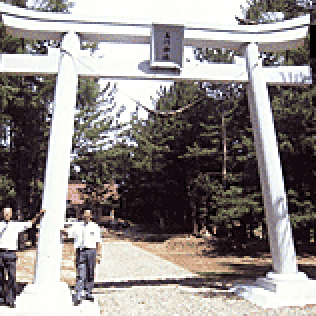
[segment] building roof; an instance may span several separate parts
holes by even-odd
[[[71,205],[80,205],[84,203],[84,194],[80,191],[86,187],[86,184],[81,182],[70,182],[68,186],[67,200],[69,200]],[[103,199],[105,200],[112,196],[117,200],[118,196],[117,190],[118,186],[115,184],[113,180],[108,184],[105,184],[104,187],[109,189],[108,190],[108,191],[105,195],[104,193]],[[88,196],[87,193],[86,196]]]

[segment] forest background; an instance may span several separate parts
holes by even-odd
[[[156,111],[171,111],[180,109],[189,104],[194,105],[176,115],[168,116],[150,114],[148,121],[139,119],[136,110],[131,121],[125,124],[117,124],[113,112],[116,87],[109,84],[101,90],[98,80],[79,78],[70,180],[86,183],[86,205],[96,210],[108,211],[114,208],[116,216],[141,224],[153,225],[160,229],[172,232],[191,232],[197,235],[203,227],[216,236],[243,244],[257,238],[256,231],[261,230],[263,242],[268,242],[268,237],[256,156],[249,113],[245,84],[211,84],[207,82],[176,82],[169,91],[161,91]],[[0,137],[2,141],[0,148],[0,206],[12,204],[16,218],[19,214],[22,219],[29,219],[40,209],[41,203],[56,76],[47,77],[35,76],[9,76],[0,74]],[[315,85],[287,87],[269,85],[269,92],[288,201],[288,207],[296,245],[314,243],[316,190],[314,184],[316,173],[316,132],[314,104],[316,89]],[[274,23],[260,18],[263,12],[283,12],[286,20],[313,11],[300,5],[294,0],[252,1],[246,15],[247,19],[261,23]],[[59,47],[61,43],[54,41],[34,41],[12,37],[5,34],[5,27],[1,24],[0,51],[4,53],[46,54],[49,47]],[[310,34],[301,48],[277,53],[262,53],[263,65],[311,65],[315,82],[315,60],[310,57]],[[239,54],[235,51],[196,48],[195,57],[201,61],[233,63],[233,57]],[[37,10],[67,13],[71,3],[59,0],[37,1]],[[101,199],[105,192],[104,185],[113,179],[119,186],[119,199]],[[121,141],[114,143],[107,137],[112,130],[120,131]],[[81,49],[97,50],[97,43],[84,43]],[[15,5],[26,7],[25,0],[9,1]],[[137,146],[128,145],[132,140]]]

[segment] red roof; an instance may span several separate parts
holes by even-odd
[[[68,189],[67,200],[69,200],[71,204],[83,204],[84,202],[83,197],[82,199],[82,194],[79,190],[79,189],[83,189],[87,186],[83,183],[69,183],[68,185]]]
[[[84,200],[83,195],[80,191],[80,189],[84,189],[87,185],[83,183],[69,183],[68,185],[68,189],[67,200],[69,200],[71,204],[75,204],[79,205],[84,203]],[[113,195],[118,198],[117,190],[117,186],[114,182],[112,180],[110,184],[105,184],[105,187],[111,187],[108,189],[110,189],[109,193],[105,194],[103,198],[106,199],[112,195]]]

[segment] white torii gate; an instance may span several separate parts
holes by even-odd
[[[72,306],[68,286],[60,281],[60,277],[62,246],[60,240],[60,230],[64,223],[69,172],[78,76],[114,78],[168,80],[184,80],[222,82],[248,82],[249,104],[258,161],[273,262],[273,271],[268,273],[264,279],[258,279],[257,286],[239,286],[235,289],[237,294],[263,307],[272,307],[316,304],[316,284],[303,273],[298,271],[288,212],[283,178],[269,98],[267,84],[288,85],[309,84],[310,70],[309,66],[277,67],[263,67],[258,55],[258,51],[278,51],[294,48],[303,44],[303,38],[307,35],[309,23],[309,15],[282,22],[255,26],[239,25],[227,26],[178,24],[177,26],[169,25],[171,21],[132,21],[89,19],[77,18],[71,15],[37,12],[23,9],[0,3],[0,11],[8,34],[31,39],[53,39],[62,41],[61,49],[49,49],[48,56],[37,56],[10,54],[1,54],[0,72],[21,75],[44,75],[57,74],[54,111],[51,129],[42,206],[47,212],[41,223],[41,232],[38,246],[35,279],[34,284],[29,284],[17,300],[17,311],[23,311],[23,315],[78,314],[78,309]],[[244,57],[235,59],[235,64],[204,64],[184,58],[192,47],[208,47],[240,50],[244,52]],[[173,54],[166,58],[159,59],[159,43],[155,44],[155,28],[161,28],[172,35],[172,27],[182,30],[179,42],[183,50],[173,63],[168,63]],[[80,41],[109,42],[109,54],[102,58],[95,58],[80,50]],[[130,44],[129,51],[134,58],[128,58],[126,50],[120,43]]]

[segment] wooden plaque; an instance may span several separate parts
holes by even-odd
[[[173,25],[157,24],[152,24],[151,45],[151,67],[158,68],[181,69],[183,66],[183,48],[184,30],[184,26]]]

